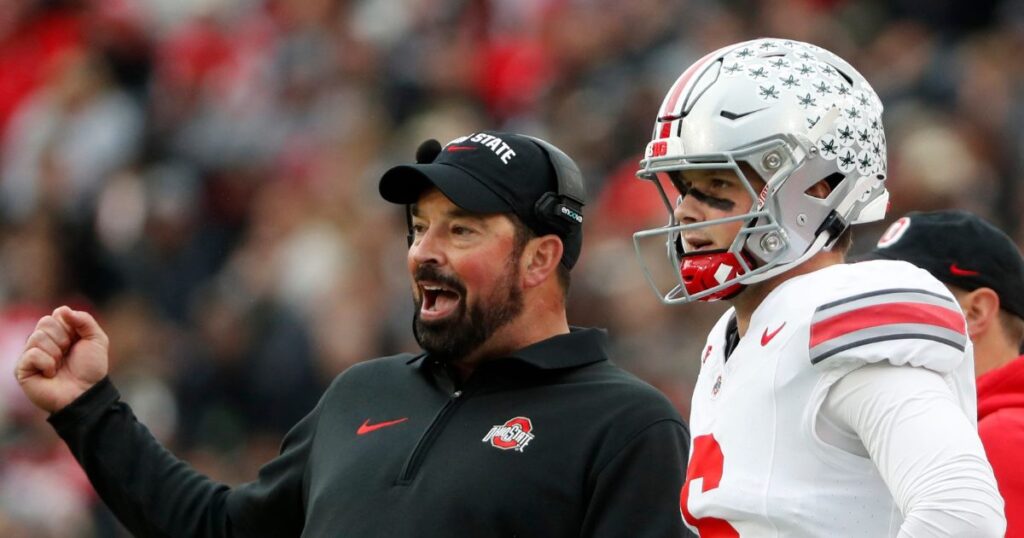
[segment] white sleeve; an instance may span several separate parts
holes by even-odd
[[[898,538],[908,538],[964,536],[976,537],[1003,536],[1005,529],[1004,505],[976,430],[958,405],[952,392],[939,373],[924,368],[878,363],[858,368],[837,381],[826,397],[822,410],[826,419],[859,439],[876,466],[904,517]]]

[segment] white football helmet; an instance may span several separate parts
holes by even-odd
[[[883,105],[864,77],[837,55],[811,44],[781,39],[758,39],[721,48],[696,62],[683,73],[665,96],[637,177],[654,182],[671,217],[667,226],[634,233],[634,244],[649,282],[664,303],[675,303],[726,298],[737,294],[744,285],[763,281],[800,264],[824,248],[829,249],[848,226],[882,219],[888,206],[888,193],[885,188],[886,146],[881,117]],[[686,193],[667,194],[679,172],[694,169],[728,169],[742,179],[752,200],[751,210],[743,215],[683,225],[675,220],[672,201]],[[687,253],[679,239],[681,232],[738,220],[745,224],[728,250]],[[666,235],[667,256],[678,279],[673,288],[664,292],[654,280],[641,252],[640,240],[656,235]],[[761,176],[766,185],[758,194],[738,164],[746,163]],[[805,193],[810,187],[825,179],[833,189],[824,200]]]

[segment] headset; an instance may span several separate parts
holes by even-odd
[[[534,207],[534,213],[537,218],[561,234],[568,235],[573,231],[573,226],[581,226],[583,222],[582,208],[586,201],[586,193],[583,175],[576,163],[566,153],[547,141],[528,135],[522,135],[536,144],[546,154],[555,174],[557,185],[557,192],[547,192],[538,199]]]

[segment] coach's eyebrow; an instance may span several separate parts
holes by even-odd
[[[487,214],[469,211],[457,206],[455,206],[445,211],[444,215],[450,218],[461,218],[481,221],[490,214]],[[411,215],[417,217],[421,216],[418,204],[414,203],[409,206]]]

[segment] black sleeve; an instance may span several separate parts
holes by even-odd
[[[689,447],[689,433],[683,424],[674,420],[666,419],[648,426],[627,443],[597,474],[581,535],[594,538],[643,537],[693,537],[684,524],[679,510],[679,497],[685,478]]]
[[[137,421],[129,407],[119,400],[119,393],[108,379],[104,379],[68,406],[52,415],[48,420],[68,445],[102,499],[123,524],[137,537],[191,537],[298,536],[302,531],[304,519],[303,482],[319,406],[288,433],[282,445],[281,454],[261,469],[258,480],[233,489],[208,479],[174,456],[156,441],[147,429]]]

